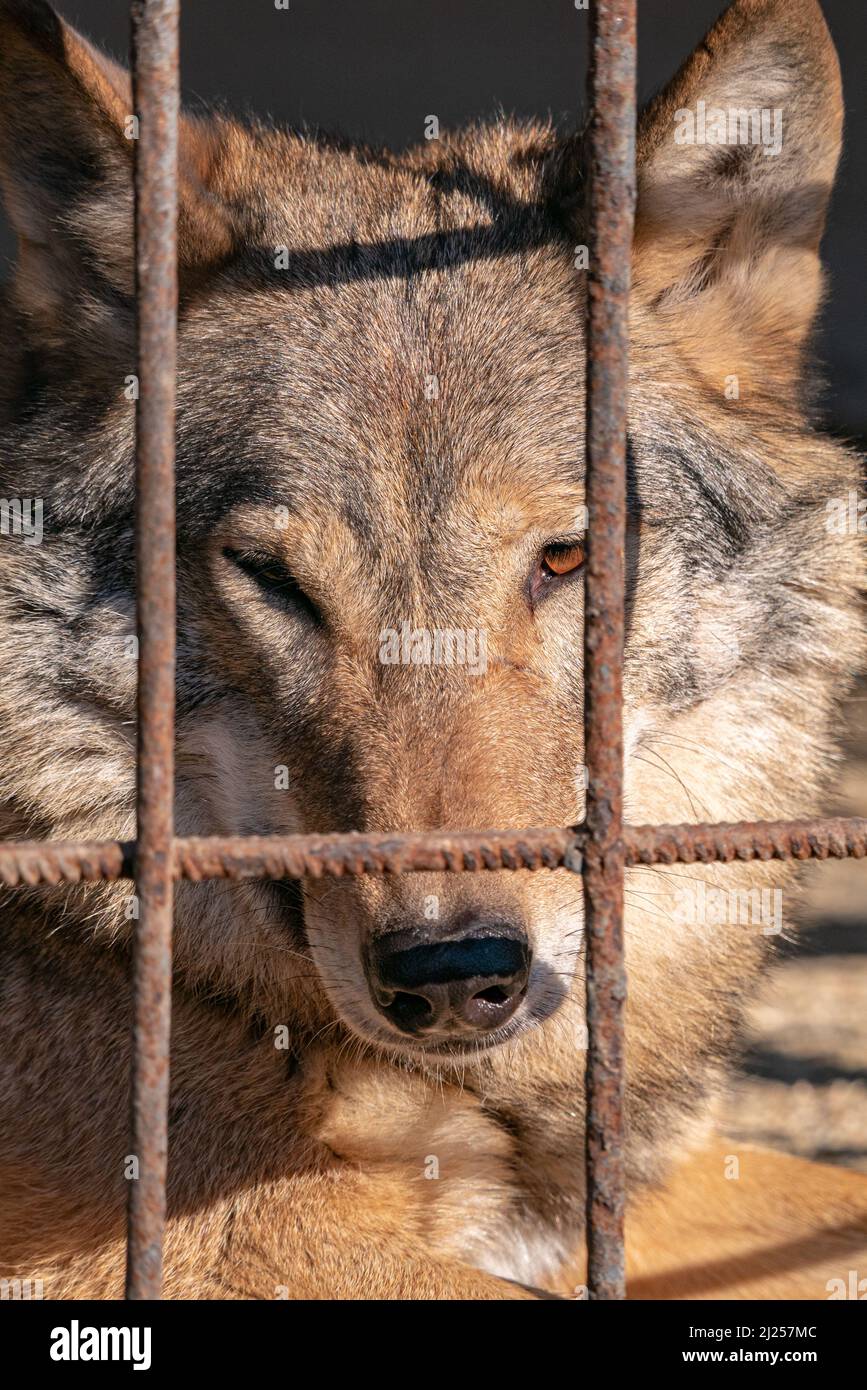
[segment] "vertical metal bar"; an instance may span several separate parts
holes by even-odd
[[[137,844],[136,877],[139,913],[135,942],[131,1153],[138,1159],[138,1177],[130,1181],[126,1296],[130,1299],[160,1298],[166,1197],[168,1087],[172,957],[175,650],[175,498],[174,459],[177,287],[177,133],[179,97],[179,0],[136,0],[132,7],[133,107],[140,123],[135,146],[135,245],[139,395],[136,419],[136,549],[139,647]]]
[[[591,49],[588,91],[591,118],[588,149],[589,202],[587,342],[587,504],[589,513],[585,613],[585,759],[588,777],[586,822],[589,833],[584,860],[588,1044],[586,1077],[587,1244],[589,1297],[597,1299],[625,1298],[623,1109],[624,1011],[626,987],[623,954],[622,731],[622,665],[624,622],[625,479],[628,369],[628,308],[635,190],[636,0],[597,0],[592,8]]]

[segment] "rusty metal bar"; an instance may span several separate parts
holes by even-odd
[[[179,93],[179,0],[134,0],[132,11],[133,107],[140,123],[135,146],[135,241],[137,328],[136,560],[139,650],[137,839],[135,869],[139,914],[135,938],[131,1153],[138,1159],[138,1175],[129,1184],[126,1298],[137,1300],[160,1298],[166,1198],[172,951],[175,653],[175,498],[174,462],[177,289],[177,157]]]
[[[849,817],[794,820],[663,826],[627,827],[624,834],[627,865],[662,864],[728,863],[749,861],[861,858],[867,856],[867,818]]]
[[[178,838],[174,843],[173,879],[293,878],[371,874],[573,868],[586,847],[589,834],[584,826],[500,831],[436,832],[364,835],[355,833],[280,837],[224,837]],[[709,825],[625,826],[623,832],[625,867],[662,864],[729,863],[747,861],[867,858],[867,818],[818,818],[800,821],[722,823]],[[33,841],[0,843],[0,884],[11,888],[131,879],[135,871],[135,843],[114,841],[85,843]]]
[[[628,315],[635,193],[636,54],[636,0],[598,0],[592,8],[588,101],[590,109],[587,167],[589,194],[587,305],[587,422],[586,427],[588,546],[585,585],[585,761],[588,779],[583,877],[584,892],[588,1045],[586,1066],[587,1278],[590,1299],[625,1299],[624,1209],[625,1193],[623,1138],[625,973],[623,948],[622,729],[622,671],[624,628],[624,556],[628,387]]]

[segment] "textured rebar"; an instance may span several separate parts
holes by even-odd
[[[468,872],[494,870],[578,868],[588,840],[585,826],[502,831],[426,832],[369,835],[347,834],[298,836],[177,838],[174,843],[173,877],[198,881],[221,878],[290,878],[419,872]],[[867,857],[867,818],[818,818],[813,820],[623,827],[624,864],[628,867],[658,864]],[[128,879],[134,876],[135,843],[114,841],[85,843],[31,841],[0,843],[0,884],[15,887]]]
[[[586,167],[589,191],[587,301],[586,501],[588,513],[584,646],[585,698],[586,838],[583,869],[588,1044],[586,1061],[587,1277],[590,1299],[625,1298],[624,1210],[625,1190],[623,1143],[625,973],[623,943],[623,893],[622,784],[623,780],[622,677],[624,634],[624,556],[628,395],[629,299],[635,196],[636,41],[636,0],[596,0],[591,11],[591,47],[588,93],[590,117]]]
[[[138,1174],[130,1180],[126,1296],[134,1300],[160,1298],[166,1193],[172,958],[175,651],[175,492],[174,471],[177,289],[177,197],[179,78],[179,0],[136,0],[132,7],[133,105],[140,124],[135,149],[135,248],[137,319],[136,522],[137,607],[139,644],[137,837],[135,870],[139,915],[135,933],[131,1153],[138,1162]]]

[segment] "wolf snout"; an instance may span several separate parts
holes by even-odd
[[[378,1009],[391,1024],[407,1035],[486,1033],[498,1029],[515,1014],[526,992],[532,955],[525,932],[512,926],[470,923],[462,934],[444,939],[414,929],[392,932],[374,941],[368,954],[367,970],[371,994]]]

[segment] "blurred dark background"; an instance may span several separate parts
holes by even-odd
[[[397,147],[422,138],[426,115],[436,114],[442,126],[453,126],[502,108],[520,115],[548,114],[569,124],[581,116],[589,15],[570,0],[332,0],[289,0],[289,10],[275,8],[274,0],[184,0],[182,7],[182,75],[185,100],[219,102],[235,112],[253,111],[292,124],[305,122]],[[841,56],[848,113],[846,152],[827,234],[826,259],[831,272],[830,294],[818,347],[827,371],[826,416],[832,428],[867,437],[867,384],[864,359],[865,288],[862,273],[862,191],[865,186],[867,89],[862,76],[867,55],[867,31],[862,0],[824,0],[824,9]],[[669,78],[722,9],[722,0],[641,0],[639,7],[639,92],[644,100]],[[127,0],[56,0],[56,9],[118,58],[127,55],[129,25]],[[6,273],[13,246],[5,223],[0,223],[0,268]]]

